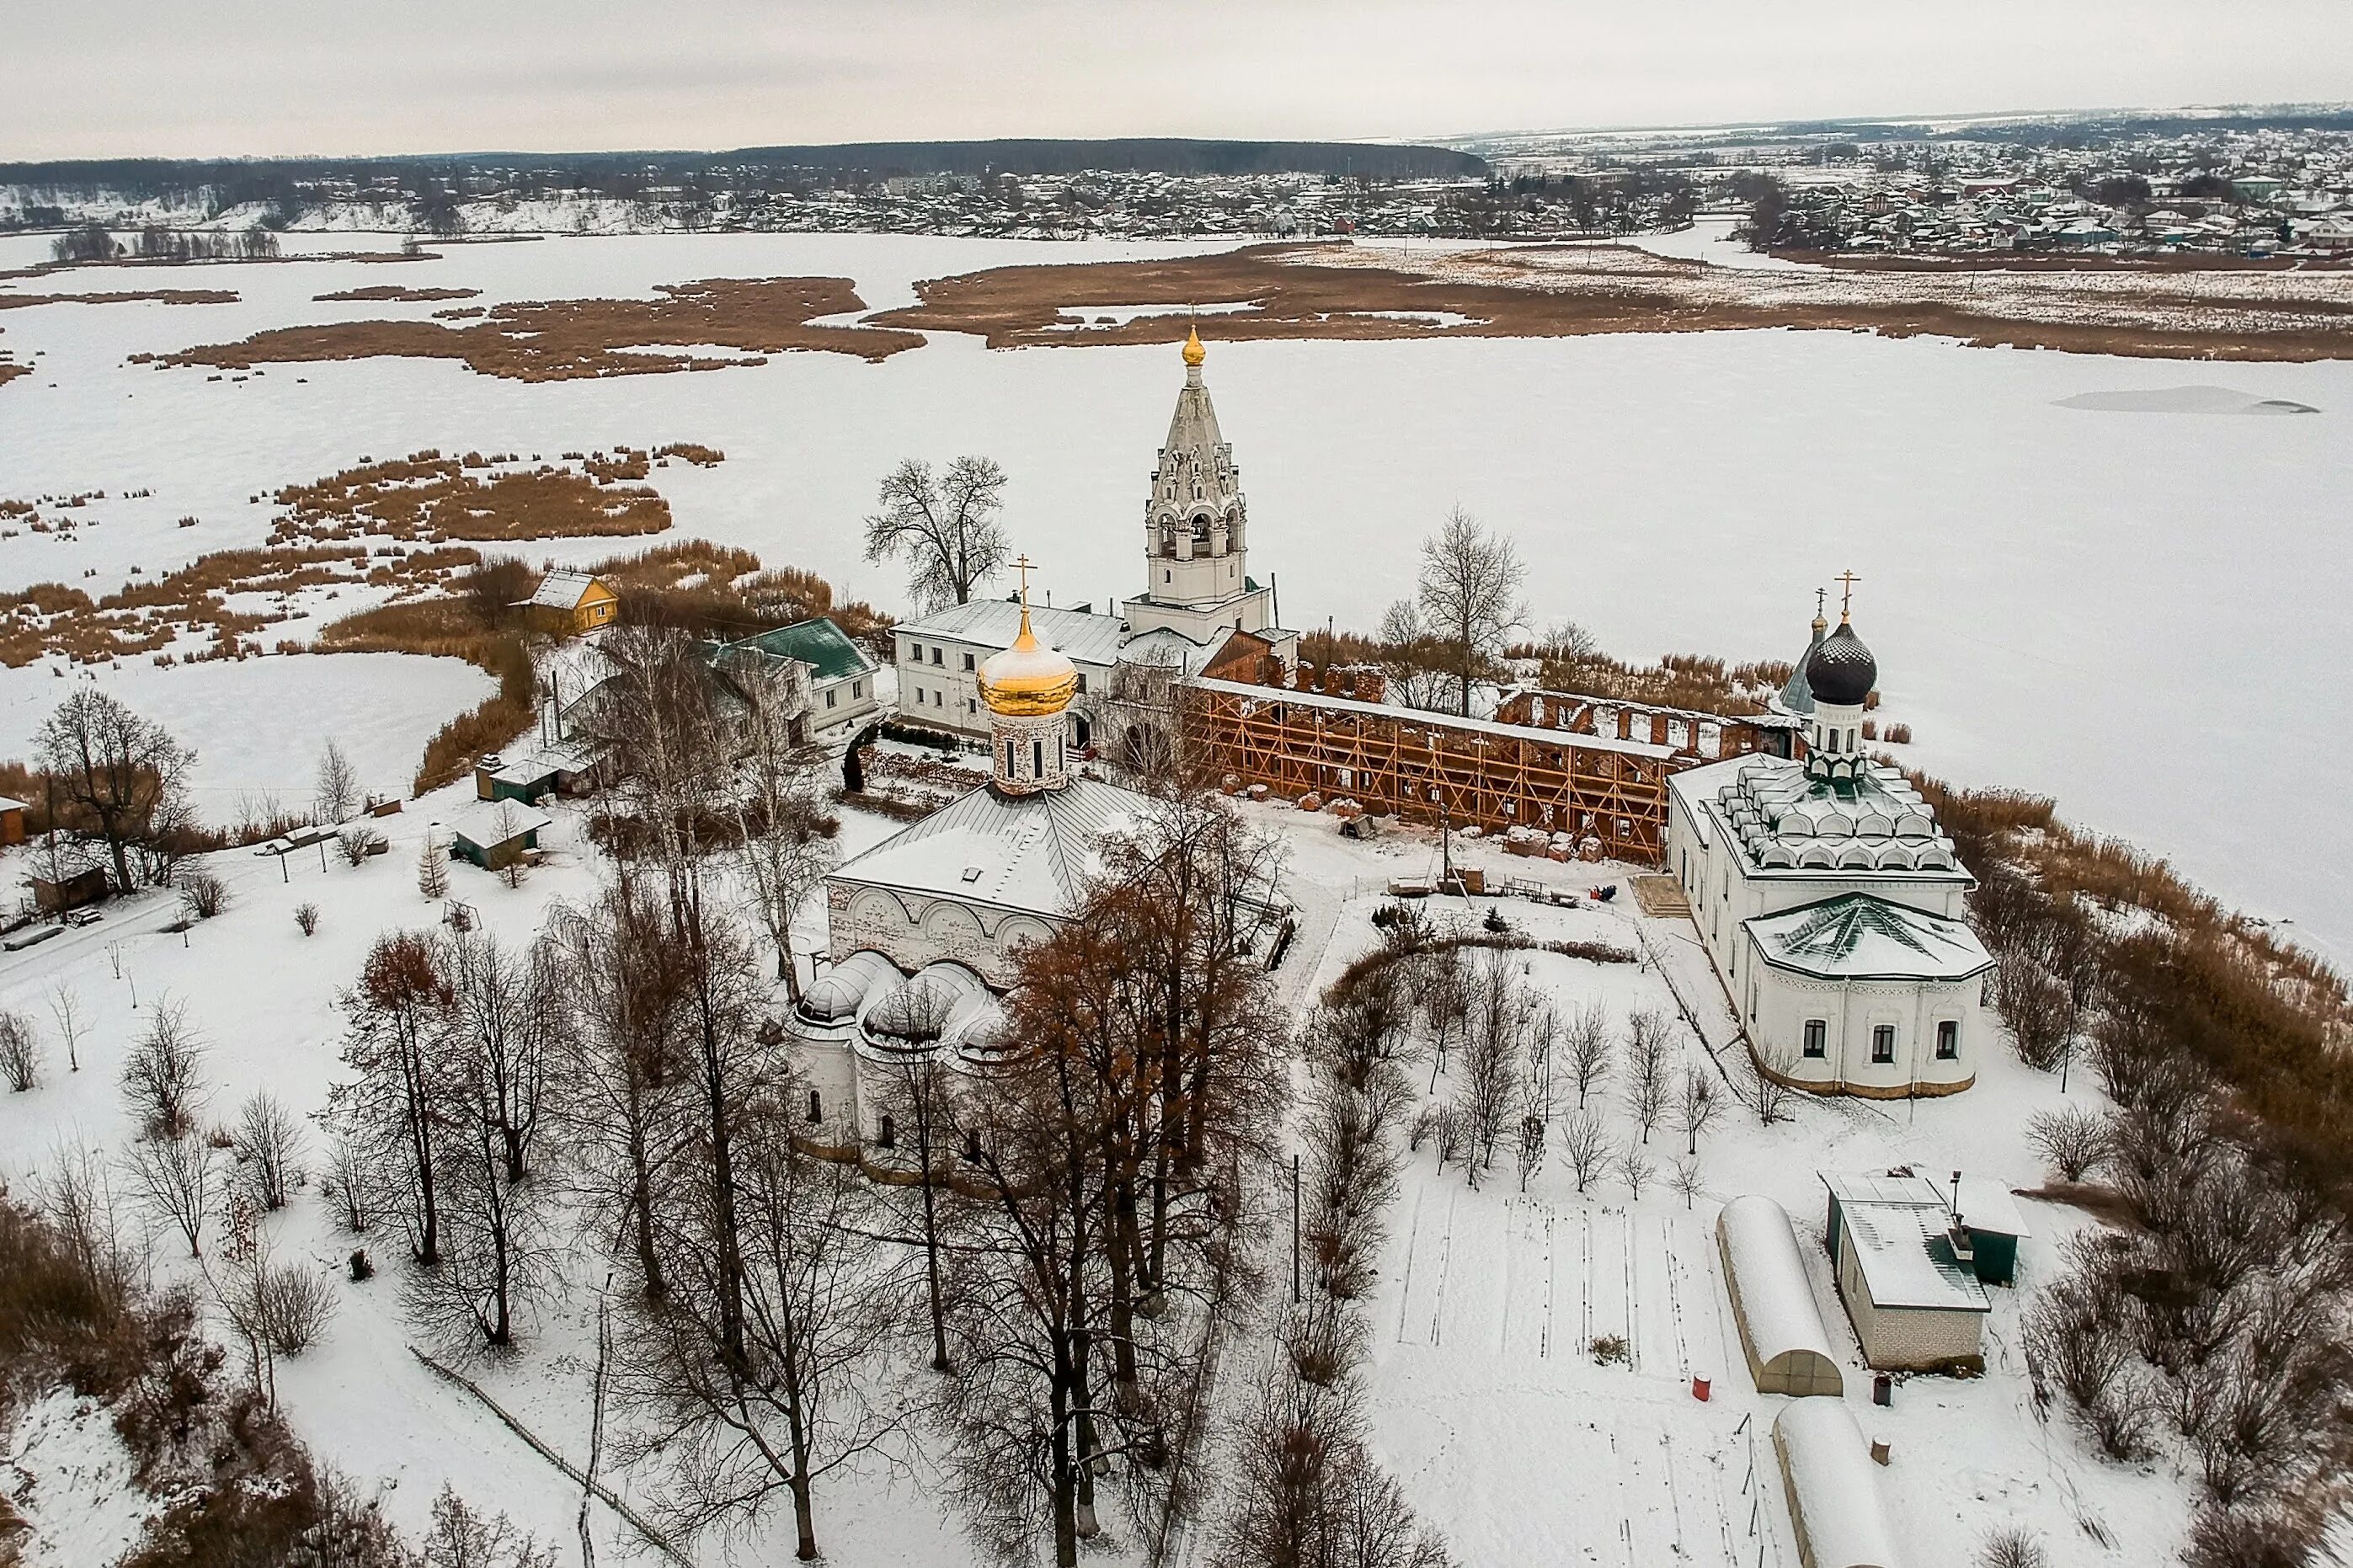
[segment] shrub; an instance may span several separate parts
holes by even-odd
[[[38,1082],[41,1056],[39,1043],[29,1020],[20,1014],[0,1012],[0,1074],[11,1092],[22,1093],[33,1089]]]
[[[1612,1334],[1605,1334],[1592,1339],[1589,1348],[1590,1353],[1597,1365],[1628,1364],[1630,1360],[1630,1347],[1624,1337]]]
[[[259,1282],[262,1331],[272,1351],[280,1355],[297,1355],[312,1344],[332,1317],[338,1304],[329,1279],[316,1266],[303,1262],[266,1269]]]
[[[320,921],[320,910],[314,902],[306,901],[297,906],[294,911],[294,919],[301,934],[307,937],[314,933]]]
[[[2098,1112],[2084,1107],[2072,1107],[2054,1112],[2039,1112],[2030,1119],[2027,1133],[2028,1142],[2064,1181],[2077,1182],[2106,1162],[2111,1147],[2106,1119]]]
[[[1980,1547],[1978,1559],[1981,1568],[2049,1568],[2050,1558],[2039,1539],[2021,1526],[2008,1526],[1997,1529],[1987,1536]]]
[[[337,836],[338,852],[347,864],[355,868],[361,866],[386,842],[382,834],[364,824],[354,824],[343,828]]]
[[[186,917],[192,921],[210,919],[223,912],[231,903],[229,892],[220,878],[207,868],[191,867],[182,870],[176,879],[180,903]]]

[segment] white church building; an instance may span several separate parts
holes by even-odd
[[[892,1089],[907,1061],[934,1061],[957,1075],[985,1072],[1002,1048],[1000,998],[1014,980],[1020,946],[1044,938],[1073,918],[1100,864],[1103,840],[1134,822],[1142,803],[1130,790],[1074,773],[1065,715],[1080,681],[1074,662],[1037,636],[1024,591],[1012,645],[977,663],[974,688],[989,718],[992,780],[836,868],[827,879],[828,959],[786,1022],[788,1047],[806,1084],[805,1142],[830,1155],[857,1158],[873,1176],[904,1176],[912,1163],[892,1117]]]
[[[1964,896],[1975,885],[1920,793],[1896,771],[1862,754],[1862,716],[1877,677],[1876,662],[1842,612],[1840,626],[1824,637],[1821,624],[1784,701],[1808,716],[1803,760],[1750,754],[1670,777],[1666,861],[1688,899],[1702,943],[1732,999],[1760,1070],[1810,1091],[1885,1098],[1947,1094],[1968,1088],[1992,1027],[1982,988],[1994,962],[1965,920]]]
[[[1207,351],[1195,331],[1182,348],[1187,375],[1151,479],[1144,525],[1145,591],[1110,612],[1018,605],[1014,600],[987,599],[945,607],[895,628],[898,715],[907,722],[975,740],[989,734],[992,720],[978,687],[981,662],[1013,643],[1025,616],[1073,663],[1079,681],[1066,720],[1071,744],[1082,748],[1093,742],[1093,699],[1109,691],[1111,672],[1120,663],[1161,665],[1197,674],[1236,630],[1262,635],[1287,666],[1296,659],[1297,635],[1276,627],[1273,589],[1249,575],[1247,504],[1229,443],[1224,439],[1202,371]]]

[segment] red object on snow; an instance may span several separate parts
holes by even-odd
[[[1694,1399],[1703,1402],[1710,1401],[1712,1385],[1708,1378],[1694,1376],[1692,1380],[1692,1393]]]

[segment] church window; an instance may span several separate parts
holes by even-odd
[[[1821,1058],[1826,1057],[1827,1022],[1821,1019],[1810,1019],[1805,1022],[1803,1029],[1803,1055],[1809,1058]]]
[[[1173,574],[1167,570],[1164,570],[1164,584],[1173,581]]]
[[[908,646],[908,651],[907,658],[913,662],[922,662],[923,651],[920,643],[911,641]]]
[[[1005,773],[1008,778],[1014,775],[1016,769],[1016,749],[1015,742],[1008,739],[1006,743],[1005,763]]]
[[[1033,741],[1033,776],[1042,778],[1045,774],[1045,768],[1042,740]]]
[[[969,652],[965,652],[962,658],[962,667],[965,671],[969,672],[976,670],[975,654]]]
[[[822,1101],[820,1092],[813,1089],[808,1092],[807,1102],[807,1121],[813,1123],[823,1121]]]
[[[1085,695],[1088,689],[1087,676],[1082,672],[1079,672],[1076,678],[1075,692],[1079,695]]]
[[[1940,1020],[1936,1026],[1936,1057],[1942,1061],[1957,1059],[1957,1044],[1958,1024],[1957,1020]]]
[[[877,1141],[879,1147],[887,1150],[895,1148],[895,1132],[894,1119],[886,1113],[880,1118]]]
[[[1881,1065],[1891,1064],[1894,1061],[1895,1027],[1890,1024],[1874,1026],[1873,1034],[1872,1062]]]

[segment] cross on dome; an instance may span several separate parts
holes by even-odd
[[[1841,574],[1836,580],[1843,584],[1841,606],[1841,625],[1846,624],[1850,620],[1852,585],[1862,580],[1849,569]]]

